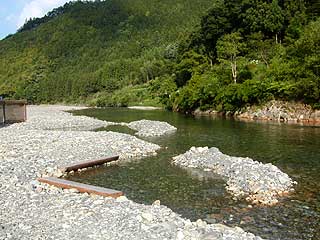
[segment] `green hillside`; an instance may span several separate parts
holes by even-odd
[[[199,108],[203,110],[212,109],[223,112],[235,112],[251,105],[260,105],[271,100],[277,100],[301,102],[309,104],[314,108],[320,109],[320,2],[313,0],[227,0],[217,0],[208,12],[201,18],[201,22],[189,36],[179,44],[179,50],[174,62],[170,74],[152,82],[154,92],[168,108],[183,112],[191,112]]]
[[[108,0],[106,1],[84,2],[72,2],[54,10],[42,18],[29,20],[16,34],[9,36],[0,42],[0,95],[17,98],[26,98],[32,102],[77,101],[99,92],[108,94],[124,87],[143,84],[169,70],[163,67],[168,59],[176,53],[178,43],[200,22],[200,18],[211,7],[215,0],[203,0],[199,1],[187,0]]]
[[[204,0],[198,1],[182,0],[108,0],[91,2],[71,2],[48,13],[45,17],[28,21],[17,33],[0,41],[0,95],[11,98],[24,98],[34,103],[57,102],[83,102],[99,106],[124,106],[136,104],[153,105],[161,104],[170,109],[183,112],[191,112],[196,109],[213,109],[223,112],[235,112],[250,105],[259,104],[275,99],[308,103],[314,108],[320,109],[320,3],[315,0]]]

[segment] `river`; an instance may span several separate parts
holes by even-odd
[[[238,226],[248,231],[267,239],[301,239],[320,240],[320,127],[303,126],[274,123],[266,123],[242,122],[230,119],[203,117],[195,117],[159,110],[145,111],[120,108],[108,109],[88,109],[75,112],[76,115],[85,115],[108,121],[121,122],[128,122],[143,119],[165,121],[177,127],[177,132],[168,136],[143,139],[158,144],[163,147],[157,156],[129,162],[110,167],[102,167],[68,176],[68,179],[95,185],[122,190],[128,198],[140,203],[149,204],[156,200],[161,200],[161,204],[168,206],[174,211],[191,220],[203,219],[210,223],[221,223],[231,226]],[[295,193],[286,198],[281,199],[280,203],[272,207],[264,207],[252,206],[244,201],[235,200],[225,189],[225,181],[219,177],[208,173],[181,169],[171,164],[172,157],[185,152],[193,146],[199,146],[218,147],[223,153],[234,156],[247,157],[266,163],[272,163],[285,172],[298,183]],[[113,126],[98,131],[117,131],[134,135],[134,131],[125,127]]]

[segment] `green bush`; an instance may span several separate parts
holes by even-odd
[[[154,99],[159,99],[159,102],[164,105],[167,109],[171,110],[172,109],[176,91],[177,91],[177,87],[172,77],[166,75],[166,76],[160,78],[156,78],[155,80],[150,81],[149,90],[151,93]]]
[[[160,106],[158,99],[154,97],[151,93],[149,89],[149,84],[142,85],[134,86],[127,87],[117,90],[112,93],[106,92],[101,92],[96,95],[90,100],[88,100],[89,105],[93,106],[104,107],[125,107],[134,105],[151,106]]]

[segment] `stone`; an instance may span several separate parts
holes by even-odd
[[[125,202],[129,201],[127,197],[125,196],[121,196],[117,198],[116,201],[117,202]]]
[[[182,231],[178,231],[176,238],[176,240],[181,240],[185,239],[184,233]]]
[[[155,200],[157,201],[154,201],[152,205],[155,206],[160,206],[161,204],[160,200]]]
[[[144,213],[141,214],[142,219],[146,220],[148,222],[152,222],[153,220],[153,215],[149,213],[144,212]]]
[[[207,233],[202,235],[201,239],[204,240],[214,240],[223,239],[223,234],[221,232],[215,231],[213,232]]]

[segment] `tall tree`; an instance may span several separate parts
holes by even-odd
[[[232,74],[233,82],[237,84],[238,68],[238,62],[240,58],[241,53],[245,47],[245,43],[241,41],[244,40],[239,32],[232,32],[234,33],[224,35],[217,43],[217,51],[218,59],[221,63],[225,64],[230,65]]]
[[[243,15],[243,20],[244,24],[248,26],[250,32],[257,32],[261,31],[268,36],[274,36],[278,43],[279,34],[283,26],[284,18],[284,13],[279,5],[277,0],[274,0],[270,3],[263,1],[254,1],[251,7],[247,9]]]

